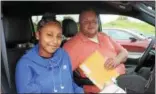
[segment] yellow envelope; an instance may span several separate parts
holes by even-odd
[[[100,52],[96,51],[90,55],[80,66],[80,68],[84,73],[97,87],[102,90],[104,86],[104,84],[109,82],[113,79],[111,78],[115,78],[120,75],[118,73],[114,68],[113,70],[109,70],[105,69],[104,65],[104,61],[105,62],[107,58],[103,56],[102,55]]]

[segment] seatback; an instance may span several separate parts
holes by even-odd
[[[134,74],[128,74],[122,75],[117,78],[117,82],[118,86],[119,86],[123,89],[127,88],[126,89],[126,91],[129,93],[139,93],[150,94],[154,94],[155,92],[155,67],[151,74],[149,79],[147,80],[145,79],[141,76]]]
[[[73,20],[71,19],[64,19],[62,22],[63,34],[66,38],[70,38],[74,36],[75,36],[78,31],[77,23]],[[68,39],[65,39],[62,41],[61,48],[63,45],[67,40]]]
[[[65,19],[62,21],[63,35],[66,37],[72,37],[77,33],[78,29],[77,24],[74,20],[70,19]]]
[[[17,17],[7,16],[3,18],[3,23],[5,38],[6,42],[7,52],[9,67],[10,72],[11,82],[12,89],[14,93],[16,92],[15,83],[15,72],[16,64],[20,58],[26,51],[27,50],[29,49],[29,45],[26,44],[31,40],[32,32],[32,28],[31,21],[29,17]]]

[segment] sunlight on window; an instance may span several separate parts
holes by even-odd
[[[153,10],[152,7],[148,6],[148,9]]]
[[[141,35],[145,35],[144,34],[148,36],[152,36],[150,35],[154,36],[155,34],[155,30],[154,26],[151,25],[138,19],[126,16],[118,15],[114,15],[108,14],[110,15],[106,14],[108,15],[104,14],[100,14],[101,24],[102,22],[102,26],[103,30],[105,28],[118,28],[132,30],[139,31],[137,32]]]
[[[32,16],[32,21],[36,24],[41,20],[42,16]]]
[[[78,22],[79,15],[77,14],[68,14],[66,15],[56,15],[56,19],[61,22],[65,19],[68,18],[72,19],[76,22]]]

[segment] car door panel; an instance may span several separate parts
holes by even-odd
[[[126,49],[128,50],[126,51],[133,52],[144,52],[144,51],[148,44],[149,43],[148,40],[144,39],[144,40],[138,38],[137,36],[127,32],[127,31],[116,29],[109,29],[108,31],[107,29],[107,34],[113,38],[116,42],[120,44]],[[130,37],[131,38],[135,38],[137,40],[135,41],[131,41]]]
[[[144,52],[148,44],[148,41],[144,40],[146,41],[142,40],[144,41],[140,40],[142,41],[138,40],[136,42],[132,42],[129,40],[116,40],[116,42],[120,44],[126,49],[131,52]]]

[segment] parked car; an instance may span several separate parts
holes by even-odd
[[[147,47],[149,44],[151,40],[151,39],[146,38],[145,36],[141,35],[138,33],[134,32],[131,30],[119,28],[106,28],[102,30],[104,32],[114,39],[115,41],[119,43],[130,52],[144,52]]]

